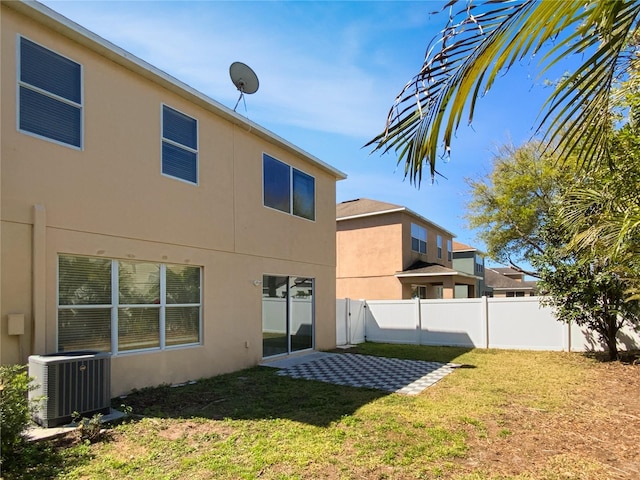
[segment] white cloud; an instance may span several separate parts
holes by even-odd
[[[77,22],[222,103],[232,108],[239,96],[229,78],[228,67],[233,61],[243,61],[255,70],[260,80],[260,89],[255,95],[246,97],[248,116],[261,124],[290,126],[369,139],[379,132],[395,95],[406,79],[404,75],[399,79],[394,67],[397,62],[378,42],[385,29],[368,19],[358,20],[318,36],[325,24],[312,24],[313,33],[306,33],[304,25],[278,25],[252,15],[241,15],[244,1],[236,5],[214,2],[190,2],[182,4],[150,2],[119,3],[48,2],[52,8],[65,12]],[[365,66],[374,64],[377,68],[369,70]],[[238,111],[242,113],[244,107],[239,104]],[[279,4],[269,3],[274,10]],[[384,58],[391,60],[385,67]]]

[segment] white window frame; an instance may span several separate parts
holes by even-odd
[[[442,259],[442,237],[441,235],[437,235],[437,257],[438,259]]]
[[[90,310],[95,309],[104,309],[109,308],[111,312],[111,341],[110,352],[113,356],[117,356],[148,352],[177,349],[203,345],[203,324],[202,313],[203,309],[202,290],[203,267],[194,265],[186,265],[186,266],[199,268],[200,276],[199,282],[200,288],[199,304],[167,304],[166,299],[166,271],[167,265],[179,265],[177,264],[167,264],[150,261],[137,261],[121,260],[126,263],[147,263],[158,264],[160,268],[159,276],[160,288],[159,304],[121,304],[119,300],[119,259],[109,259],[111,263],[111,304],[83,305],[60,305],[59,290],[59,261],[58,260],[57,272],[56,302],[57,306],[56,315],[56,349],[59,349],[58,326],[58,315],[59,310],[78,309]],[[159,308],[159,347],[125,350],[118,350],[118,309],[127,307],[139,308]],[[199,307],[198,342],[175,345],[166,345],[166,308],[191,307]],[[62,256],[79,257],[83,255],[65,254],[59,254],[58,259]]]
[[[53,49],[47,47],[39,43],[24,35],[17,34],[16,49],[16,124],[17,130],[21,133],[53,143],[65,147],[80,151],[84,151],[84,66],[79,62]],[[22,81],[21,76],[22,67],[21,44],[22,38],[39,46],[76,64],[80,67],[80,103],[59,96],[53,93]],[[80,146],[78,146],[64,142],[36,133],[21,128],[21,108],[20,95],[21,87],[28,89],[55,100],[77,108],[80,110]]]
[[[199,158],[199,144],[200,140],[199,127],[199,123],[198,119],[174,107],[165,103],[161,103],[160,110],[160,171],[162,176],[180,181],[189,185],[199,186],[200,177]],[[196,181],[194,182],[183,178],[168,174],[163,172],[163,166],[164,160],[162,147],[165,142],[168,144],[195,154],[196,158]],[[164,134],[164,108],[166,107],[195,121],[196,127],[196,150],[190,147],[165,137]]]
[[[452,241],[453,240],[449,239],[447,241],[447,257],[448,261],[452,261]]]
[[[263,206],[271,210],[290,215],[291,216],[315,223],[317,216],[317,186],[316,177],[305,171],[295,167],[266,152],[263,152],[262,157],[262,194]],[[266,205],[265,200],[265,189],[264,166],[264,161],[265,155],[276,161],[286,165],[289,169],[289,208],[288,212]],[[314,186],[313,205],[313,219],[298,215],[294,213],[294,186],[293,182],[294,174],[294,170],[299,172],[312,178]]]

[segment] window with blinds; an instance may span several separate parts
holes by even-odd
[[[166,105],[162,105],[162,174],[196,184],[198,180],[198,143],[197,120],[186,115]]]
[[[23,37],[19,37],[18,67],[19,71],[18,84],[18,127],[20,131],[76,148],[82,148],[82,129],[83,117],[82,94],[82,66],[77,63]]]
[[[58,351],[87,350],[109,351],[113,353],[147,350],[199,344],[201,340],[201,267],[162,264],[147,262],[135,262],[76,256],[60,255],[58,261]]]

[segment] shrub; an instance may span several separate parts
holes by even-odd
[[[25,366],[17,365],[9,366],[0,366],[0,438],[1,448],[0,465],[3,470],[10,470],[10,460],[16,458],[21,446],[25,443],[24,433],[30,422],[34,403],[28,400],[28,392],[36,387],[30,384],[31,379],[27,374]]]
[[[77,430],[80,441],[88,441],[92,443],[100,439],[100,437],[103,433],[101,419],[102,421],[102,414],[98,413],[91,418],[83,417],[77,412],[73,412],[73,416],[74,422],[77,423]]]

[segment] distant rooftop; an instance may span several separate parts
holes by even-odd
[[[511,267],[497,267],[492,269],[503,275],[522,275],[522,273],[515,269]]]
[[[449,234],[453,237],[456,237],[452,232],[411,210],[403,206],[395,204],[364,198],[358,198],[341,202],[336,205],[336,217],[337,221],[341,221],[361,217],[380,215],[397,212],[404,212]]]
[[[474,247],[467,245],[457,241],[453,241],[452,246],[453,251],[477,251],[478,249]]]
[[[495,290],[511,290],[528,291],[535,290],[537,285],[535,281],[519,281],[505,275],[502,271],[509,271],[512,273],[520,273],[515,270],[510,268],[485,268],[485,284],[491,287]]]
[[[378,213],[379,214],[388,212],[405,210],[405,207],[398,205],[374,200],[365,198],[357,198],[359,199],[348,200],[337,204],[336,209],[338,219],[355,216]]]
[[[470,246],[468,245],[454,240],[452,246],[452,250],[454,253],[457,252],[476,252],[481,255],[486,255],[486,252],[484,252],[476,247]]]
[[[449,268],[439,264],[426,262],[418,260],[404,270],[395,274],[398,277],[423,276],[459,276],[473,278],[477,278],[472,275]]]

